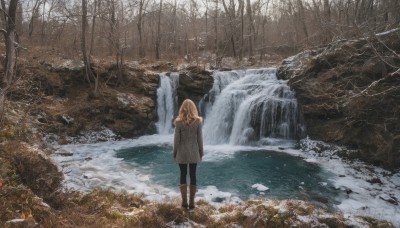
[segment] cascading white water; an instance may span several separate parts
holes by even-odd
[[[251,141],[258,141],[263,138],[270,137],[289,139],[300,137],[304,135],[304,127],[294,94],[287,85],[285,81],[276,79],[276,69],[270,68],[265,69],[247,70],[243,73],[242,71],[233,71],[229,73],[236,72],[240,76],[231,78],[227,85],[223,84],[216,80],[217,87],[210,91],[214,97],[214,103],[211,108],[207,112],[207,117],[204,124],[204,136],[206,144],[245,144]],[[225,88],[217,90],[222,84]]]
[[[290,139],[302,137],[304,134],[304,127],[301,115],[298,109],[297,103],[294,92],[288,87],[286,81],[276,79],[276,69],[272,68],[266,68],[264,69],[258,69],[217,72],[214,73],[214,83],[212,88],[208,94],[200,101],[199,105],[201,114],[206,117],[204,124],[204,133],[205,143],[210,144],[238,144],[242,145],[251,142],[259,141],[265,138],[277,138]],[[157,123],[157,129],[159,134],[169,134],[173,132],[173,128],[172,124],[174,113],[177,108],[177,97],[176,90],[178,86],[179,77],[178,73],[172,73],[168,76],[165,72],[160,75],[160,86],[157,91],[157,109],[159,119]]]
[[[160,73],[160,85],[157,91],[157,107],[158,121],[156,124],[157,130],[159,134],[169,134],[173,132],[172,122],[173,120],[174,111],[177,106],[177,95],[176,91],[178,86],[179,78],[179,74],[174,72],[169,74],[169,76],[165,73]]]
[[[234,81],[235,81],[241,78],[245,75],[245,71],[241,70],[237,70],[239,71],[218,71],[214,72],[213,76],[214,80],[213,86],[209,93],[205,95],[203,99],[199,101],[200,114],[205,117],[211,109],[212,106],[215,101],[216,97],[218,97],[223,89],[228,85]]]

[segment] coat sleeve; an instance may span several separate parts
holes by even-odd
[[[203,137],[202,132],[203,134],[202,129],[202,121],[199,121],[199,122],[197,130],[197,140],[200,156],[202,158],[204,154],[203,147]]]
[[[180,124],[176,123],[175,125],[174,138],[173,153],[173,157],[176,158],[177,154],[177,149],[181,139],[180,136],[181,136],[180,131],[181,131],[180,126]]]

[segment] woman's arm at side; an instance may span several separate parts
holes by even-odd
[[[200,119],[199,122],[197,130],[197,141],[199,149],[200,157],[202,158],[204,154],[203,147],[203,143],[202,126],[202,122]]]
[[[175,158],[177,154],[177,151],[178,145],[180,142],[180,123],[179,125],[176,121],[175,123],[174,139],[173,152],[173,157]]]

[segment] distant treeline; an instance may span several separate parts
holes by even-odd
[[[362,36],[398,27],[400,23],[400,0],[394,0],[21,0],[18,1],[16,30],[22,46],[37,45],[49,46],[60,48],[71,57],[81,53],[82,30],[85,34],[86,48],[89,56],[117,56],[115,57],[128,56],[134,58],[165,58],[183,57],[192,58],[206,54],[217,54],[213,56],[231,56],[240,58],[274,52],[285,54],[291,54],[306,48],[313,47],[336,40]],[[2,1],[5,8],[14,0]]]

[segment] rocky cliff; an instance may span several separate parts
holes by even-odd
[[[389,32],[357,40],[341,40],[320,48],[303,52],[284,60],[278,70],[278,77],[289,80],[289,84],[295,91],[303,112],[309,136],[315,139],[347,145],[355,151],[344,155],[362,159],[368,162],[390,168],[400,168],[400,55],[400,30],[394,30]]]
[[[39,129],[51,141],[56,141],[60,143],[104,141],[121,137],[133,137],[155,132],[154,123],[157,117],[156,108],[156,93],[159,83],[159,77],[157,73],[148,73],[144,69],[125,66],[120,72],[113,65],[102,68],[98,67],[94,69],[99,81],[98,94],[94,95],[94,82],[88,83],[83,76],[83,71],[80,67],[74,68],[57,65],[43,64],[30,69],[32,77],[29,81],[23,81],[23,83],[29,83],[36,88],[34,93],[36,105],[28,113],[35,118],[34,122]],[[20,85],[25,88],[29,85]],[[22,99],[20,95],[17,99]]]
[[[194,103],[198,104],[205,94],[209,92],[213,85],[213,81],[212,72],[204,70],[199,67],[189,67],[183,71],[179,75],[179,85],[177,89],[178,103],[180,104],[186,99],[190,99],[194,101]]]

